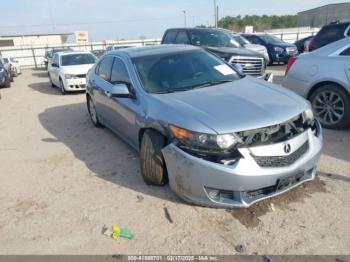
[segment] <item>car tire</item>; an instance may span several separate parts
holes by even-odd
[[[274,63],[274,62],[271,55],[269,53],[269,59],[268,66],[272,66]]]
[[[150,185],[161,186],[165,185],[167,181],[167,172],[164,159],[161,151],[166,144],[166,140],[164,136],[157,132],[153,130],[146,130],[142,138],[141,144],[140,155],[141,173],[144,180],[146,184]]]
[[[17,77],[18,75],[17,68],[14,68],[14,77]]]
[[[5,87],[8,88],[12,87],[11,86],[11,81],[8,79],[5,83]]]
[[[52,88],[55,88],[55,86],[53,82],[52,81],[51,75],[49,74],[48,74],[50,85]]]
[[[96,109],[95,105],[90,96],[88,96],[87,99],[87,106],[90,117],[91,120],[94,126],[99,128],[102,127],[102,124],[100,123],[98,115]]]
[[[59,80],[60,84],[60,90],[62,95],[65,95],[67,92],[65,89],[62,79]]]
[[[311,94],[310,99],[315,115],[319,120],[323,127],[331,129],[339,129],[347,127],[350,123],[350,95],[343,88],[336,84],[327,84],[317,89]]]

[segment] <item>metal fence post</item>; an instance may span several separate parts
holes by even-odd
[[[33,48],[31,48],[33,58],[35,66],[35,69],[39,68],[37,67],[37,63],[35,53]]]

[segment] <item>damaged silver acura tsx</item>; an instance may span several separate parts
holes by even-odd
[[[242,74],[229,64],[212,54],[197,47],[164,45],[151,47],[125,49],[108,53],[89,71],[87,78],[87,107],[94,125],[107,127],[140,152],[141,172],[146,184],[163,185],[169,182],[171,188],[184,200],[201,205],[221,207],[247,207],[256,202],[282,193],[307,181],[314,179],[316,174],[316,165],[322,150],[322,130],[307,101],[282,87]]]

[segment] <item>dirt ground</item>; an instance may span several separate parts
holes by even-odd
[[[133,254],[238,254],[237,250],[244,254],[350,254],[350,129],[339,131],[324,130],[325,142],[324,153],[318,165],[319,175],[317,179],[278,197],[257,204],[248,209],[227,210],[206,208],[189,205],[181,201],[168,187],[160,188],[145,185],[140,174],[138,154],[107,129],[96,129],[91,124],[86,110],[84,93],[61,96],[57,89],[50,88],[45,71],[25,70],[8,89],[1,89],[0,116],[0,254],[112,254],[116,253]],[[102,235],[101,231],[104,225],[110,226],[114,224],[131,229],[135,235],[134,240],[120,239],[115,241]],[[272,70],[281,75],[283,69],[274,66]]]

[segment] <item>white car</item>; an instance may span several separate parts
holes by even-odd
[[[21,67],[18,61],[13,58],[14,57],[3,56],[3,60],[5,64],[10,64],[11,66],[11,68],[13,76],[18,76],[16,75],[21,74]]]
[[[234,33],[233,36],[234,41],[241,47],[257,52],[261,54],[265,57],[266,63],[267,64],[269,64],[270,60],[266,47],[262,45],[254,44],[250,43],[247,39],[242,36],[242,35]]]
[[[69,91],[81,91],[86,90],[86,74],[95,63],[97,59],[92,53],[88,52],[59,52],[54,55],[50,68],[48,72],[50,81],[52,87],[59,87],[62,94],[64,94]]]

